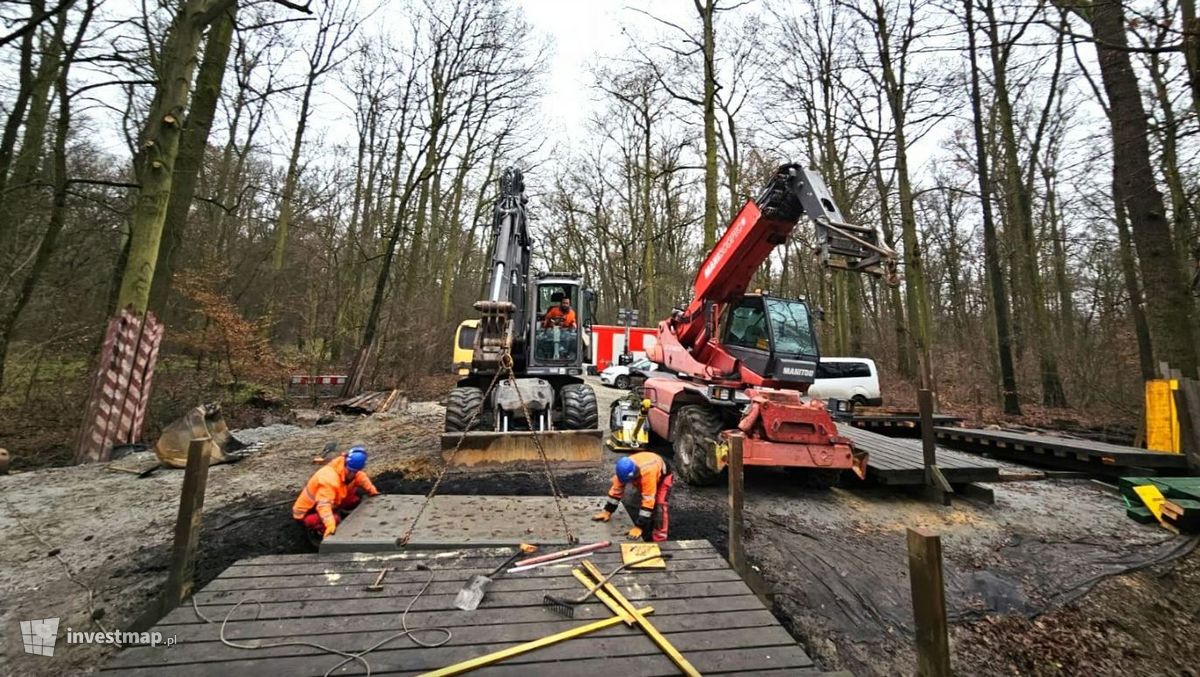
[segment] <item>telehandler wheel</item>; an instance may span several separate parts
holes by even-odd
[[[680,408],[676,416],[673,448],[675,452],[676,470],[685,481],[692,485],[701,486],[714,484],[720,479],[720,473],[717,469],[716,448],[720,431],[723,427],[721,417],[708,407],[701,405],[688,405]]]
[[[593,389],[585,384],[572,384],[563,386],[560,395],[562,402],[564,428],[576,430],[587,430],[599,428],[599,417],[597,400]]]
[[[482,428],[484,422],[482,412],[484,401],[483,390],[473,387],[458,387],[451,390],[446,407],[445,422],[444,428],[445,432],[466,432],[473,417],[475,420],[470,429],[474,430]]]

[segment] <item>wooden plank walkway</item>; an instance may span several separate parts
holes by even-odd
[[[974,429],[951,427],[937,427],[935,431],[939,442],[967,451],[993,454],[1032,464],[1071,469],[1083,469],[1121,473],[1131,469],[1174,470],[1187,470],[1187,460],[1184,455],[1153,452],[1141,449],[1087,440],[995,430]]]
[[[892,412],[884,413],[858,412],[852,413],[851,424],[856,428],[876,432],[892,437],[920,437],[921,431],[921,418],[916,412]],[[962,422],[961,417],[944,414],[934,414],[933,419],[934,426],[951,426]]]
[[[886,485],[918,485],[924,483],[924,468],[921,440],[890,437],[865,430],[860,430],[845,424],[838,424],[839,433],[851,439],[856,447],[868,453],[867,479]],[[999,479],[1000,466],[971,455],[961,453],[939,446],[937,450],[937,463],[943,474],[951,484],[994,481]]]
[[[478,610],[469,612],[453,609],[454,596],[472,574],[488,574],[511,554],[512,550],[489,548],[395,553],[343,553],[267,556],[236,562],[194,596],[198,607],[214,624],[199,619],[189,604],[171,611],[152,630],[177,639],[176,646],[126,648],[103,667],[104,675],[152,676],[322,675],[342,658],[303,645],[251,650],[227,647],[219,639],[220,624],[239,601],[246,601],[227,624],[226,637],[234,642],[265,644],[304,640],[350,652],[359,652],[401,630],[401,615],[432,574],[433,582],[408,615],[409,628],[448,627],[454,635],[444,647],[422,648],[406,637],[396,638],[366,656],[373,674],[410,675],[446,666],[612,616],[607,607],[594,600],[577,608],[574,620],[563,619],[541,604],[545,591],[568,598],[584,591],[570,571],[579,561],[498,577]],[[649,621],[703,674],[819,674],[810,659],[708,541],[679,541],[660,544],[672,556],[665,571],[645,570],[617,575],[612,583],[637,606],[653,606]],[[640,629],[620,625],[531,652],[477,671],[480,675],[674,675],[679,671]],[[618,545],[589,556],[605,574],[621,562]],[[365,591],[382,567],[395,567],[384,579],[382,592]],[[349,663],[333,674],[364,674],[361,664]],[[442,640],[443,632],[417,633],[427,644]],[[251,602],[262,602],[258,621]],[[427,565],[432,571],[417,570],[417,564]]]

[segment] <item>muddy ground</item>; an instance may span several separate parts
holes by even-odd
[[[820,666],[864,675],[909,674],[914,663],[904,533],[909,526],[931,527],[943,535],[954,668],[961,674],[1194,674],[1200,663],[1200,557],[1191,541],[1127,520],[1120,499],[1084,481],[1027,482],[997,485],[995,506],[959,502],[947,509],[895,491],[849,485],[826,490],[811,488],[788,472],[754,472],[747,474],[747,551],[756,588]],[[41,470],[0,478],[0,623],[3,627],[0,674],[72,674],[97,670],[112,648],[62,644],[64,630],[127,628],[141,621],[165,579],[182,472],[161,470],[145,478],[93,466]],[[240,463],[211,468],[196,579],[201,586],[235,560],[270,553],[305,552],[306,547],[290,519],[290,502],[314,467],[310,459],[328,440],[369,445],[376,484],[385,492],[424,493],[439,470],[436,453],[442,409],[422,402],[391,418],[348,419],[272,441],[258,454]],[[679,483],[672,504],[671,535],[678,539],[704,538],[726,547],[724,488],[693,488]],[[454,475],[448,476],[440,489],[446,493],[545,494],[545,479],[536,474]],[[60,642],[53,658],[23,655],[17,621],[60,616]],[[608,468],[559,476],[560,488],[572,495],[603,495],[608,479]],[[605,403],[618,393],[599,387]]]

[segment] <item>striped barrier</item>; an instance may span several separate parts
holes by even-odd
[[[100,357],[84,419],[77,441],[75,461],[79,463],[107,461],[114,445],[136,443],[140,438],[152,385],[152,378],[164,329],[152,312],[147,312],[144,318],[126,308],[109,322],[100,353]]]

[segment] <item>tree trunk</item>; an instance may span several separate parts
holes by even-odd
[[[1158,190],[1150,159],[1147,118],[1141,97],[1139,85],[1127,47],[1124,11],[1117,0],[1098,0],[1092,5],[1090,20],[1095,37],[1102,80],[1108,98],[1114,145],[1115,172],[1131,229],[1131,238],[1136,248],[1146,300],[1147,321],[1157,352],[1157,359],[1165,361],[1188,377],[1197,377],[1197,359],[1191,319],[1193,304],[1188,295],[1186,282],[1179,266],[1162,196]]]
[[[311,98],[316,78],[314,73],[310,72],[304,86],[298,118],[282,192],[280,198],[280,205],[273,235],[271,269],[274,279],[274,285],[278,291],[278,277],[283,267],[287,241],[294,210],[294,200],[299,176],[299,162],[311,104]]]
[[[22,38],[19,61],[17,71],[18,79],[17,92],[10,109],[0,141],[0,244],[7,241],[13,224],[7,213],[6,206],[7,185],[19,130],[23,122],[34,85],[33,65],[34,41],[38,30],[30,30]],[[45,0],[30,0],[30,16],[35,17],[44,14]]]
[[[705,251],[711,250],[716,241],[717,217],[719,211],[717,145],[715,101],[716,92],[714,20],[716,0],[694,0],[694,4],[702,24],[703,88],[703,109],[705,164],[704,240],[703,247]]]
[[[876,0],[875,6],[880,44],[880,63],[883,74],[886,95],[895,125],[895,161],[899,192],[907,314],[909,327],[917,349],[920,388],[934,390],[931,351],[930,309],[921,249],[916,223],[913,192],[908,168],[905,97],[906,93],[893,67],[890,30],[881,0]],[[904,68],[904,59],[900,59],[900,67]]]
[[[205,26],[235,0],[188,0],[178,11],[167,34],[161,54],[156,93],[148,112],[146,123],[139,138],[140,147],[135,162],[135,176],[139,185],[132,215],[128,257],[125,261],[116,308],[132,307],[138,314],[146,311],[156,264],[181,134],[181,122],[185,115],[198,53]]]
[[[990,3],[986,11],[988,18],[987,32],[990,38],[990,51],[995,87],[996,122],[999,128],[999,137],[1003,158],[1003,174],[1008,222],[1019,248],[1014,254],[1016,271],[1020,276],[1027,295],[1031,333],[1030,341],[1037,349],[1044,407],[1066,407],[1067,403],[1057,365],[1057,348],[1050,333],[1043,285],[1039,269],[1039,249],[1032,221],[1032,197],[1023,179],[1016,136],[1014,116],[1007,84],[1007,57],[1002,57],[999,30]]]
[[[89,2],[80,21],[76,37],[64,55],[63,31],[68,21],[68,13],[64,12],[58,22],[54,40],[43,58],[56,60],[63,55],[62,63],[55,84],[59,105],[52,156],[53,166],[53,198],[46,229],[39,244],[29,272],[22,284],[13,305],[0,324],[0,392],[3,391],[7,353],[21,315],[31,298],[41,276],[47,268],[65,221],[68,188],[67,145],[70,134],[71,117],[69,83],[69,70],[72,62],[93,15],[94,6]]]
[[[991,296],[992,315],[994,319],[1001,378],[1002,405],[1006,415],[1021,415],[1011,344],[1008,298],[1004,286],[997,235],[991,207],[988,169],[978,68],[976,61],[976,47],[972,0],[965,0],[966,18],[971,66],[971,78],[972,86],[971,99],[976,151],[977,174],[982,212],[985,264]]]
[[[1200,17],[1197,17],[1196,0],[1180,0],[1180,5],[1183,23],[1183,49],[1190,85],[1193,113],[1200,118]]]
[[[1066,250],[1067,234],[1067,225],[1060,217],[1058,211],[1058,197],[1052,170],[1047,170],[1044,175],[1048,225],[1051,236],[1055,283],[1058,297],[1060,334],[1064,348],[1068,351],[1073,351],[1075,344],[1075,314],[1072,285],[1068,275],[1068,266]]]
[[[161,317],[166,309],[177,259],[184,236],[193,198],[207,148],[209,135],[219,99],[231,45],[237,7],[235,2],[214,20],[209,28],[203,59],[198,72],[193,98],[179,146],[171,197],[164,222],[163,235],[150,296],[150,307]]]
[[[1155,365],[1150,334],[1145,315],[1141,288],[1137,272],[1137,264],[1133,251],[1126,212],[1114,166],[1112,187],[1114,199],[1114,219],[1118,235],[1118,252],[1130,308],[1130,314],[1133,321],[1138,349],[1140,371],[1143,378],[1149,380],[1157,377],[1157,370]]]
[[[910,339],[906,323],[903,296],[899,286],[888,286],[888,304],[892,315],[897,354],[897,371],[904,380],[911,380],[916,376],[916,370],[913,364]],[[875,181],[876,189],[880,196],[880,224],[886,246],[892,250],[897,250],[890,203],[890,192],[883,178],[883,171],[879,161],[879,149],[875,148]]]

